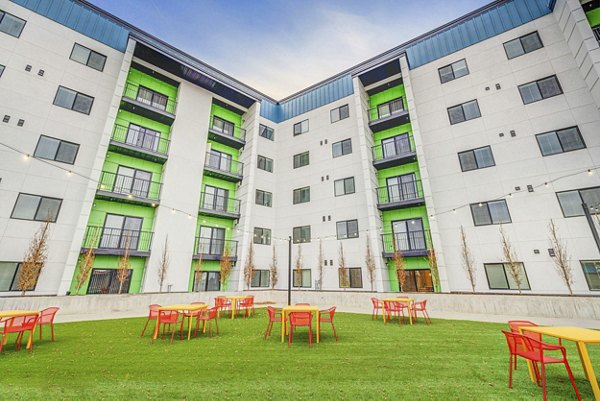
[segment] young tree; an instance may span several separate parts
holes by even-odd
[[[561,278],[567,287],[567,288],[571,296],[573,293],[572,289],[573,279],[573,275],[569,260],[568,252],[566,244],[560,237],[555,223],[551,219],[549,227],[551,245],[555,253],[553,260],[555,266]]]
[[[439,286],[439,274],[437,258],[436,254],[434,248],[427,250],[427,259],[430,270],[434,292]]]
[[[27,252],[20,266],[20,269],[17,281],[17,289],[21,291],[21,296],[25,295],[27,291],[31,289],[35,286],[44,267],[47,259],[47,246],[50,224],[50,218],[47,218],[45,222],[43,222],[31,241]]]
[[[519,294],[521,294],[521,287],[523,280],[522,272],[520,264],[517,261],[517,256],[511,245],[510,241],[503,228],[500,224],[500,229],[502,249],[504,257],[509,268],[509,272],[515,283],[516,283]]]
[[[463,226],[461,225],[460,229],[461,243],[461,252],[463,267],[466,273],[472,288],[472,291],[475,292],[476,282],[476,277],[475,264],[469,249],[466,234]]]
[[[405,267],[405,260],[402,251],[397,247],[393,255],[393,262],[398,280],[399,284],[399,292],[403,292],[407,277]]]
[[[370,245],[370,240],[367,236],[366,243],[366,250],[365,261],[371,288],[371,291],[374,291],[375,271],[376,267],[375,263],[375,259]]]
[[[323,276],[323,271],[324,257],[323,252],[322,239],[320,239],[319,242],[318,266],[318,270],[319,284],[322,290]]]
[[[277,260],[275,245],[274,241],[272,247],[272,259],[271,263],[269,267],[270,273],[270,278],[271,288],[274,289],[278,281]]]
[[[99,235],[99,230],[93,229],[91,242],[85,253],[80,257],[78,265],[79,265],[78,275],[77,273],[76,292],[78,293],[88,279],[92,270],[95,259],[95,248]]]
[[[158,271],[157,272],[158,274],[159,292],[162,292],[165,280],[166,280],[167,274],[169,268],[170,262],[168,247],[168,235],[167,235],[164,242],[163,249],[159,263]]]
[[[126,235],[124,247],[124,251],[123,255],[119,258],[118,263],[116,278],[119,283],[119,287],[118,294],[122,293],[123,286],[125,282],[129,276],[130,270],[130,259],[129,261],[130,252],[131,234],[128,232]]]
[[[198,258],[195,263],[194,268],[194,291],[198,291],[198,289],[200,273],[202,270],[202,258],[203,254],[201,250],[199,250],[198,254],[197,252]]]
[[[339,266],[340,286],[345,289],[346,288],[350,286],[349,279],[348,270],[346,264],[342,242],[340,242],[339,255],[339,261],[338,259]]]
[[[299,277],[301,277],[301,271],[303,267],[302,264],[302,252],[301,245],[299,242],[298,247],[297,254],[295,264],[295,274]],[[292,281],[294,281],[293,278],[294,278],[293,276]]]
[[[228,245],[226,245],[220,260],[220,279],[222,287],[225,287],[230,275],[232,267],[231,261],[230,250]]]
[[[249,246],[247,258],[244,267],[244,279],[248,290],[251,286],[253,273],[256,268],[254,262],[254,258],[253,241],[251,241]]]

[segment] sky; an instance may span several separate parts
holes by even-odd
[[[275,99],[281,99],[325,79],[480,7],[492,0],[246,0],[90,0],[93,4],[184,51],[212,66]]]

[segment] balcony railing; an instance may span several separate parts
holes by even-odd
[[[387,168],[415,161],[416,157],[414,146],[409,138],[403,140],[399,140],[375,146],[372,147],[373,161],[374,166],[378,169]]]
[[[231,157],[225,157],[220,154],[209,152],[206,153],[205,169],[213,174],[229,180],[238,181],[242,179],[243,173],[243,163],[231,159]]]
[[[378,198],[378,207],[382,210],[386,210],[417,205],[423,203],[423,192],[421,180],[415,180],[413,181],[406,182],[399,184],[395,184],[377,188]]]
[[[396,249],[400,250],[403,256],[426,256],[431,243],[429,231],[425,230],[420,231],[406,232],[397,233],[382,234],[383,250],[383,257],[393,257]]]
[[[128,148],[159,155],[166,157],[169,151],[170,141],[161,137],[153,132],[133,127],[127,127],[122,125],[116,124],[113,131],[112,141],[126,146]]]
[[[94,248],[97,254],[123,254],[127,248],[132,256],[149,253],[151,248],[153,233],[149,231],[131,230],[116,228],[112,228],[97,226],[88,226],[86,232],[82,247],[86,249],[90,248]]]
[[[210,123],[209,134],[209,138],[225,145],[238,149],[244,146],[246,142],[245,143],[246,130],[231,123],[214,116],[213,117]]]
[[[151,90],[132,82],[126,82],[125,88],[123,96],[126,97],[153,109],[171,114],[175,114],[177,102],[173,99],[167,96]]]
[[[201,255],[203,260],[220,260],[224,253],[225,249],[229,249],[229,254],[231,258],[237,258],[237,249],[238,241],[219,239],[204,237],[196,237],[194,255]]]
[[[595,36],[596,40],[600,43],[600,25],[593,27],[592,30]]]
[[[107,172],[102,172],[98,186],[98,191],[114,194],[121,195],[120,198],[135,199],[141,199],[154,201],[159,200],[161,191],[161,183],[134,177]]]
[[[404,107],[402,97],[389,102],[381,104],[368,110],[369,120],[369,126],[373,132],[377,132],[399,125],[407,123],[410,121],[407,110]]]
[[[240,209],[241,201],[231,198],[208,193],[202,191],[199,211],[202,213],[215,216],[231,218],[236,219],[240,217]]]

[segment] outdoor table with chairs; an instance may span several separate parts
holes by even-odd
[[[272,328],[274,322],[281,322],[281,342],[285,343],[285,335],[288,334],[288,346],[290,346],[293,340],[293,335],[295,327],[308,327],[309,345],[312,345],[312,338],[313,334],[312,325],[313,318],[316,317],[315,321],[316,325],[316,342],[319,343],[321,338],[321,323],[331,323],[336,342],[338,338],[334,323],[334,319],[336,307],[332,307],[321,311],[318,306],[302,303],[298,304],[285,306],[279,310],[271,307],[267,308],[269,320],[268,326],[265,335],[265,339],[270,335]]]
[[[17,334],[16,344],[17,350],[20,350],[24,334],[29,332],[26,348],[31,352],[33,348],[33,343],[35,330],[39,325],[40,335],[40,340],[42,340],[42,329],[43,325],[50,325],[52,342],[54,342],[54,318],[59,309],[56,307],[50,307],[40,311],[34,310],[14,310],[0,311],[0,353],[7,341],[10,334]]]
[[[163,306],[156,308],[157,313],[156,316],[156,323],[152,338],[152,342],[158,337],[160,326],[163,325],[163,336],[166,325],[172,329],[171,338],[172,343],[176,329],[175,328],[179,323],[180,327],[180,337],[181,335],[181,331],[185,317],[188,317],[188,333],[187,340],[189,341],[191,338],[192,325],[193,317],[198,317],[197,312],[202,311],[208,308],[206,304],[202,303],[194,303],[190,304],[174,304],[176,305]],[[180,322],[179,317],[180,313],[182,315],[182,319]]]

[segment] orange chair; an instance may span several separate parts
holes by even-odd
[[[29,331],[31,336],[33,336],[36,325],[39,317],[37,313],[31,315],[19,316],[0,320],[4,325],[1,332],[2,336],[0,339],[0,353],[8,337],[12,333],[17,333],[16,346],[18,351],[20,350],[24,332]],[[33,347],[33,338],[32,338],[30,352],[32,351]]]
[[[162,330],[162,334],[161,338],[164,338],[165,330],[168,325],[168,329],[172,332],[171,337],[170,343],[172,344],[177,324],[179,324],[179,316],[180,314],[176,311],[160,310],[162,311],[158,311],[158,315],[157,320],[158,330],[160,331],[161,324],[163,328]],[[151,343],[153,343],[154,339],[153,337]]]
[[[372,316],[372,321],[375,317],[376,320],[378,316],[378,311],[382,309],[383,305],[382,306],[382,301],[377,298],[373,297],[371,299],[373,307]]]
[[[333,321],[336,309],[336,307],[332,307],[326,310],[319,311],[319,322],[322,323],[331,323],[336,341],[337,343],[338,339],[338,338]],[[322,326],[323,325],[319,324],[319,333]]]
[[[222,311],[229,310],[231,313],[231,306],[232,308],[231,300],[221,296],[217,296],[216,298],[215,296],[215,306],[218,310],[219,312]]]
[[[271,306],[267,306],[268,317],[269,319],[267,329],[265,333],[264,339],[266,340],[269,335],[270,337],[272,331],[273,323],[277,322],[281,323],[282,321],[282,312],[281,310],[277,310]]]
[[[246,319],[249,315],[250,310],[253,316],[255,314],[254,301],[254,296],[249,296],[251,297],[241,299],[237,310],[241,310],[244,309],[245,311],[245,315]]]
[[[421,312],[426,323],[427,324],[431,324],[431,319],[430,319],[426,309],[427,300],[426,300],[418,302],[414,302],[410,311],[415,320],[416,323],[417,321],[417,312]]]
[[[196,324],[196,328],[194,336],[196,336],[199,328],[199,322],[202,321],[203,323],[203,333],[205,328],[207,321],[209,325],[209,336],[212,337],[212,321],[214,320],[216,327],[217,334],[219,334],[218,317],[218,307],[214,307],[207,310],[203,310],[201,314],[197,317]]]
[[[384,307],[386,315],[386,325],[387,321],[392,319],[394,314],[398,317],[398,324],[402,324],[404,316],[404,309],[407,309],[407,304],[402,302],[388,301],[384,301]]]
[[[162,306],[158,304],[153,304],[149,306],[149,314],[145,325],[141,334],[142,338],[144,334],[149,322],[152,320],[156,321],[158,317],[158,309]]]
[[[295,327],[308,327],[309,341],[309,347],[312,346],[312,320],[313,314],[310,312],[292,312],[288,314],[290,327],[288,342],[288,347],[290,347],[293,340],[293,332]]]
[[[54,342],[54,324],[53,324],[56,313],[59,311],[59,307],[50,307],[41,311],[37,324],[39,327],[39,336],[42,341],[42,329],[43,325],[50,325],[52,342]]]
[[[189,319],[197,318],[202,312],[202,310],[197,310],[195,311],[191,311],[183,312],[182,317],[182,319],[180,325],[180,339],[184,338],[183,337],[183,330],[184,324],[186,317],[188,320],[188,325],[189,323]],[[191,305],[205,305],[205,302],[197,301],[193,302],[191,302]]]

